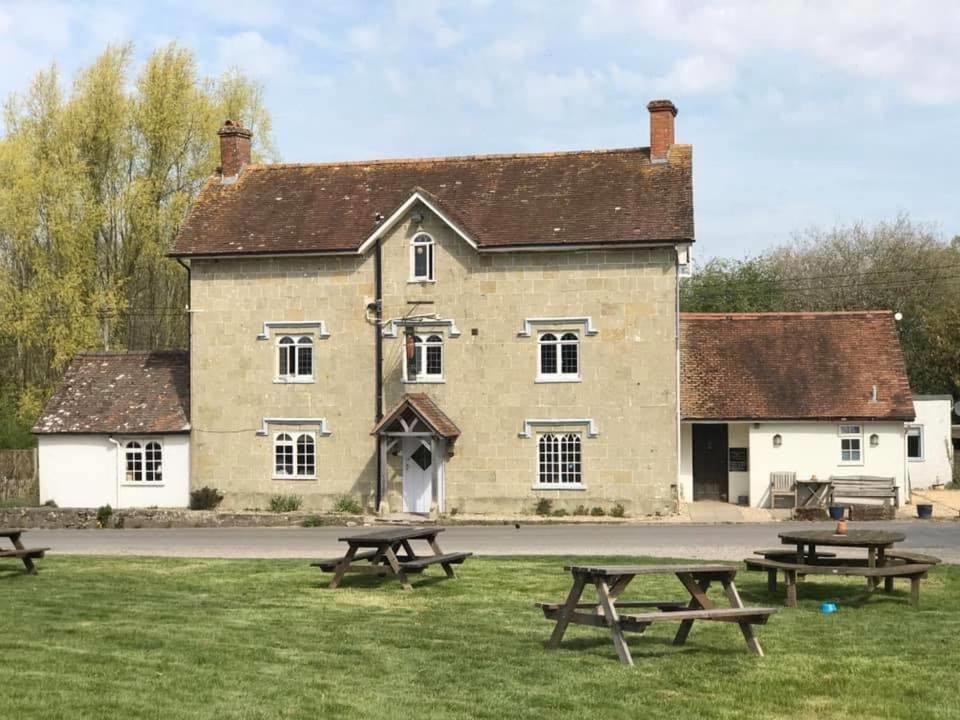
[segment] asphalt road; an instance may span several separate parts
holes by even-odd
[[[448,528],[439,539],[445,551],[471,551],[481,555],[623,555],[728,560],[741,560],[757,549],[779,545],[778,533],[791,529],[828,529],[833,523],[783,523],[703,525],[674,523],[659,525],[547,525],[457,526]],[[226,558],[312,558],[341,555],[343,548],[337,538],[371,529],[334,527],[330,528],[217,528],[107,530],[31,530],[26,537],[30,546],[49,546],[55,554],[129,555]],[[897,547],[937,555],[947,562],[960,563],[960,522],[879,522],[866,525],[871,529],[893,529],[904,533],[908,539]]]

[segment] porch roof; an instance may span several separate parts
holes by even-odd
[[[681,415],[687,420],[914,420],[915,414],[906,369],[892,312],[883,312],[681,313]]]
[[[407,411],[411,411],[433,432],[444,439],[455,440],[460,434],[460,430],[456,425],[434,402],[430,397],[422,393],[409,393],[403,395],[399,401],[394,405],[374,427],[371,432],[372,435],[387,433],[390,426]]]

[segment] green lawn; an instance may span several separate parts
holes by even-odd
[[[53,556],[41,562],[39,577],[23,576],[7,561],[0,565],[0,647],[5,664],[0,689],[0,717],[20,720],[68,718],[492,718],[496,719],[589,717],[606,718],[958,718],[960,706],[956,691],[960,659],[960,568],[942,565],[923,585],[920,611],[909,607],[903,584],[891,597],[880,593],[866,599],[862,580],[821,578],[801,585],[801,608],[782,611],[757,631],[768,657],[750,656],[735,625],[698,624],[683,648],[670,645],[675,624],[654,625],[643,638],[630,635],[636,667],[620,666],[605,631],[574,626],[560,652],[543,649],[551,626],[531,604],[537,599],[562,599],[569,585],[562,558],[470,559],[454,582],[436,579],[439,569],[416,580],[413,593],[404,593],[396,583],[355,576],[336,592],[325,589],[328,579],[302,561],[235,561]],[[781,604],[766,597],[765,575],[740,572],[740,588],[747,604]],[[632,587],[650,598],[684,597],[677,580],[666,575]],[[819,614],[819,601],[830,598],[841,604],[838,615]]]

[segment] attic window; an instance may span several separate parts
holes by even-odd
[[[421,232],[414,236],[411,243],[410,273],[411,281],[416,282],[429,282],[434,280],[434,240],[429,234]]]

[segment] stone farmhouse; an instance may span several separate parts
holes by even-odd
[[[229,508],[264,508],[275,495],[299,495],[305,508],[325,510],[347,495],[376,512],[528,513],[542,497],[563,509],[623,506],[630,516],[673,513],[678,502],[707,498],[765,506],[770,472],[890,474],[908,497],[907,428],[915,414],[892,315],[680,316],[679,287],[694,239],[692,147],[674,142],[674,103],[649,102],[649,146],[613,150],[306,164],[253,164],[250,131],[229,121],[219,130],[222,166],[201,192],[170,252],[190,273],[190,353],[85,354],[76,359],[34,428],[39,437],[41,498],[78,506],[186,505],[190,488],[217,487]]]

